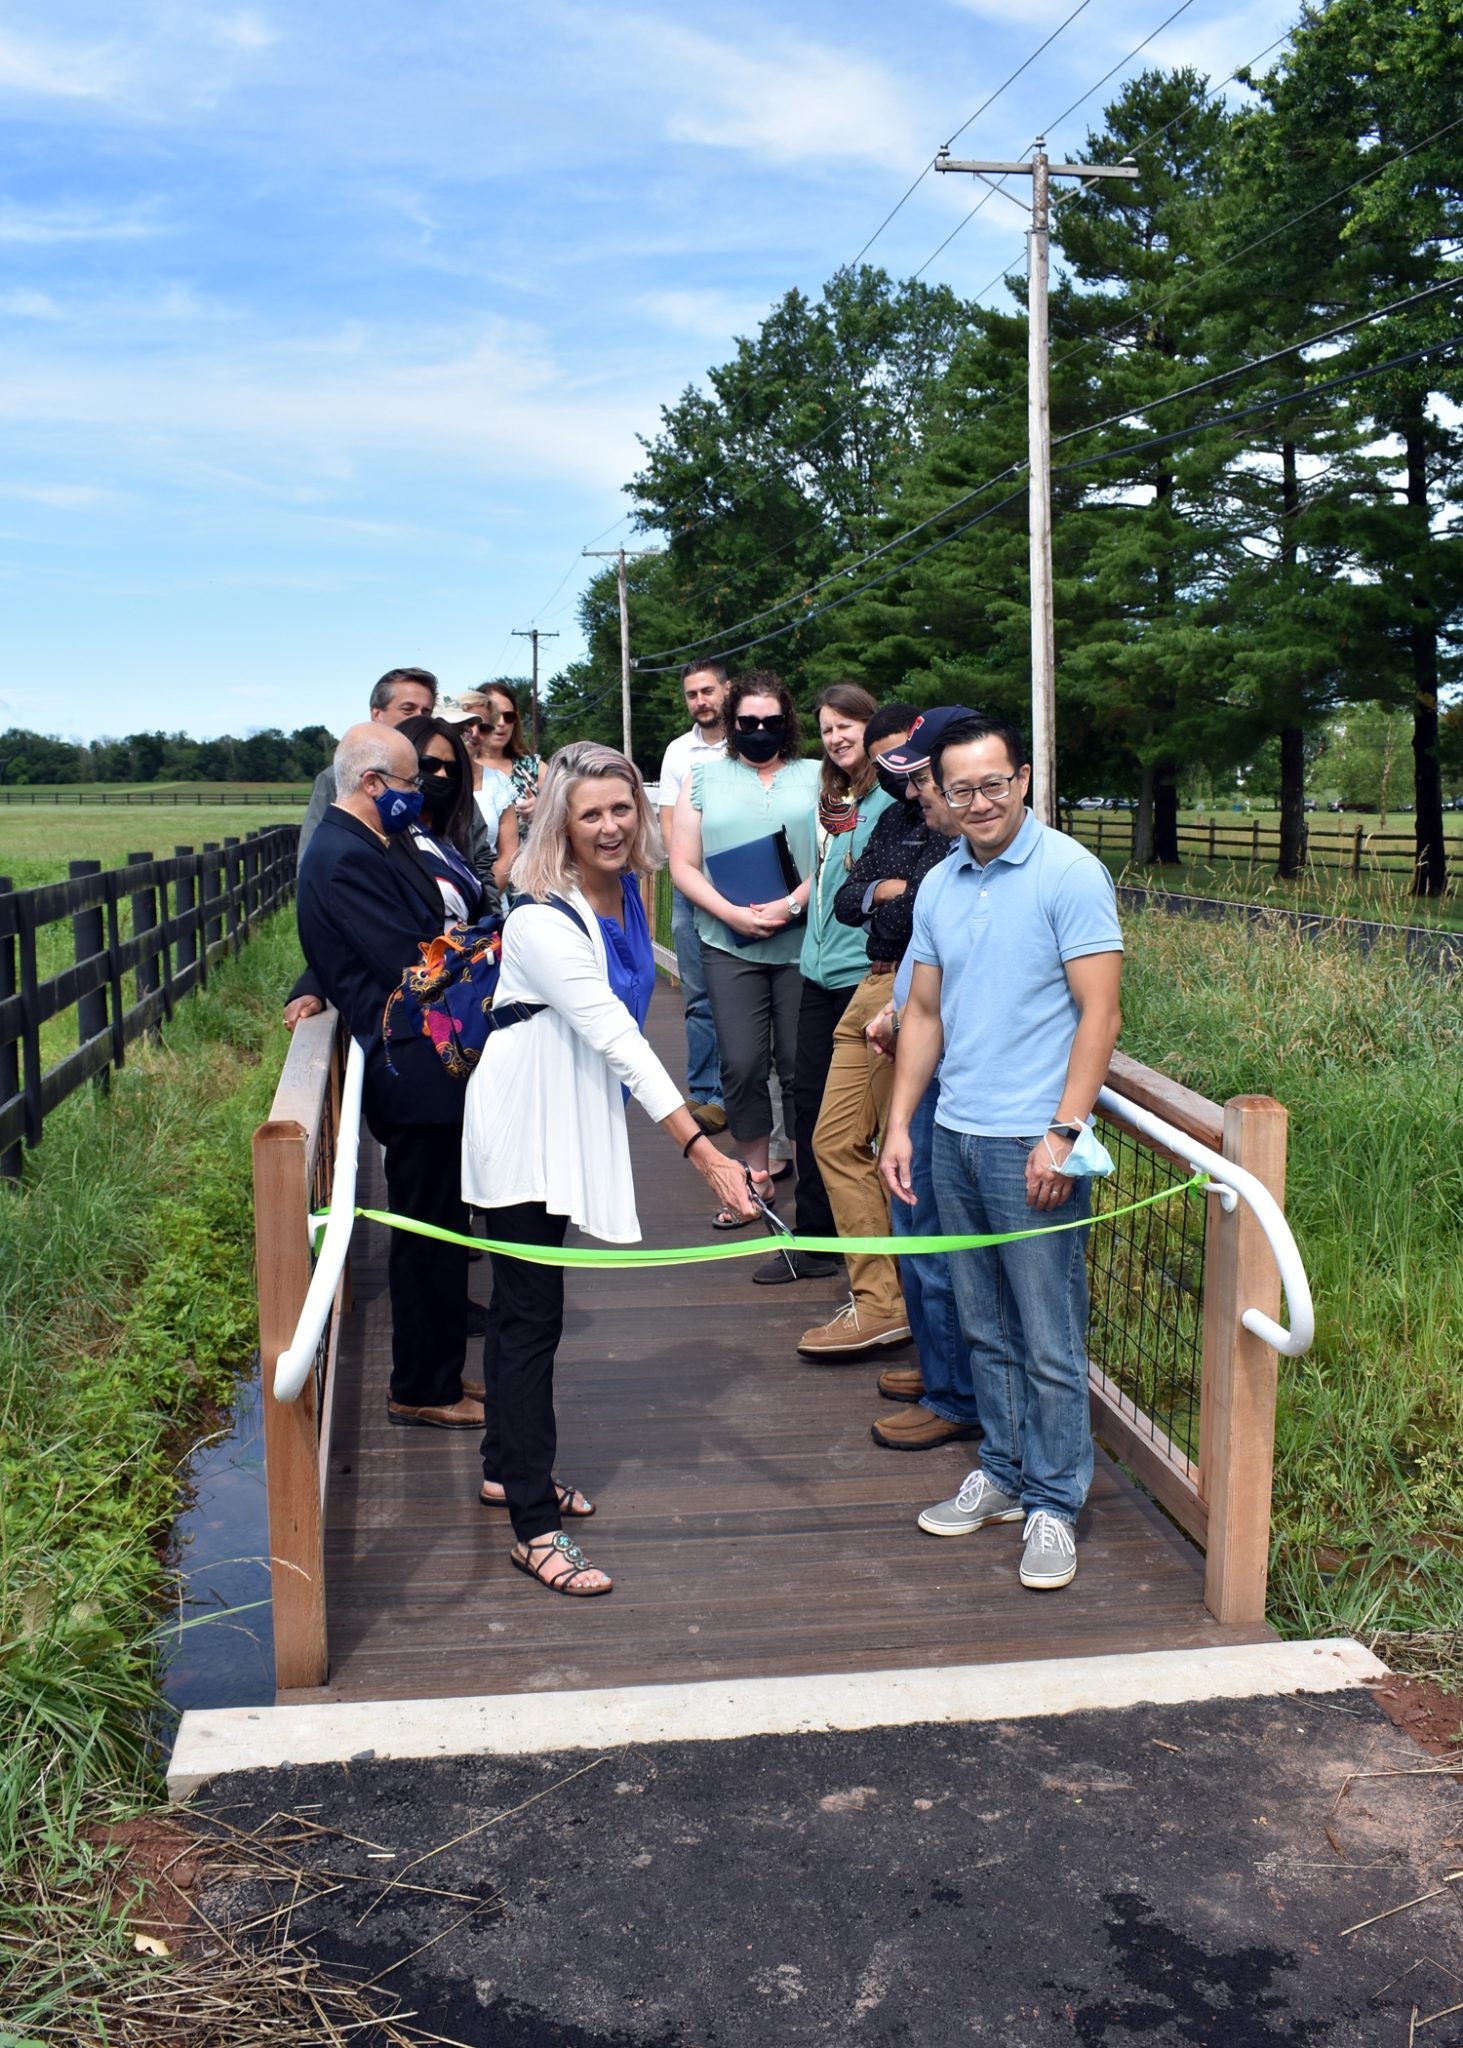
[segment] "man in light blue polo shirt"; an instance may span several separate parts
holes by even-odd
[[[894,1198],[912,1204],[910,1119],[943,1057],[931,1172],[943,1231],[961,1236],[1013,1232],[1090,1215],[1089,1185],[1062,1170],[1092,1111],[1117,1038],[1122,944],[1111,877],[1079,843],[1040,824],[1024,806],[1030,775],[1018,733],[1003,722],[980,715],[949,728],[931,754],[934,774],[965,842],[925,879],[917,898],[911,956],[916,964],[899,1035],[894,1087],[880,1168]],[[919,1526],[934,1535],[955,1536],[998,1522],[1024,1522],[1020,1582],[1036,1591],[1065,1586],[1076,1572],[1075,1525],[1090,1483],[1093,1461],[1087,1397],[1085,1228],[951,1255],[951,1277],[984,1434],[982,1461],[953,1496],[920,1514]]]

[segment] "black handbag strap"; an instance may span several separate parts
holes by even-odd
[[[489,1033],[507,1028],[524,1021],[548,1007],[544,1004],[515,999],[492,1007],[486,1018],[486,1028]],[[510,907],[509,915],[523,903],[543,903],[555,907],[571,920],[587,938],[589,933],[582,917],[574,906],[556,893],[542,899],[525,897]]]

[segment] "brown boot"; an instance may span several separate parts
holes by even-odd
[[[981,1434],[975,1425],[947,1421],[924,1408],[916,1406],[874,1424],[870,1429],[873,1440],[884,1447],[910,1451],[920,1451],[963,1439],[973,1438]]]
[[[898,1402],[911,1403],[920,1401],[925,1391],[920,1367],[893,1366],[880,1373],[877,1383],[878,1392],[885,1399]]]

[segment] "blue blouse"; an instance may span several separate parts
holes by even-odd
[[[625,1003],[640,1030],[644,1030],[655,979],[655,965],[650,934],[637,878],[629,875],[622,877],[624,924],[614,917],[596,916],[605,945],[610,990]]]

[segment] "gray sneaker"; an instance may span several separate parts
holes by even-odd
[[[956,1495],[925,1510],[918,1516],[918,1526],[928,1534],[945,1537],[959,1536],[989,1524],[1022,1520],[1023,1510],[1020,1501],[997,1489],[979,1467],[966,1476]]]
[[[1028,1519],[1023,1531],[1024,1549],[1019,1574],[1021,1585],[1034,1590],[1054,1590],[1067,1585],[1074,1577],[1077,1569],[1074,1531],[1070,1525],[1046,1511],[1035,1511]]]

